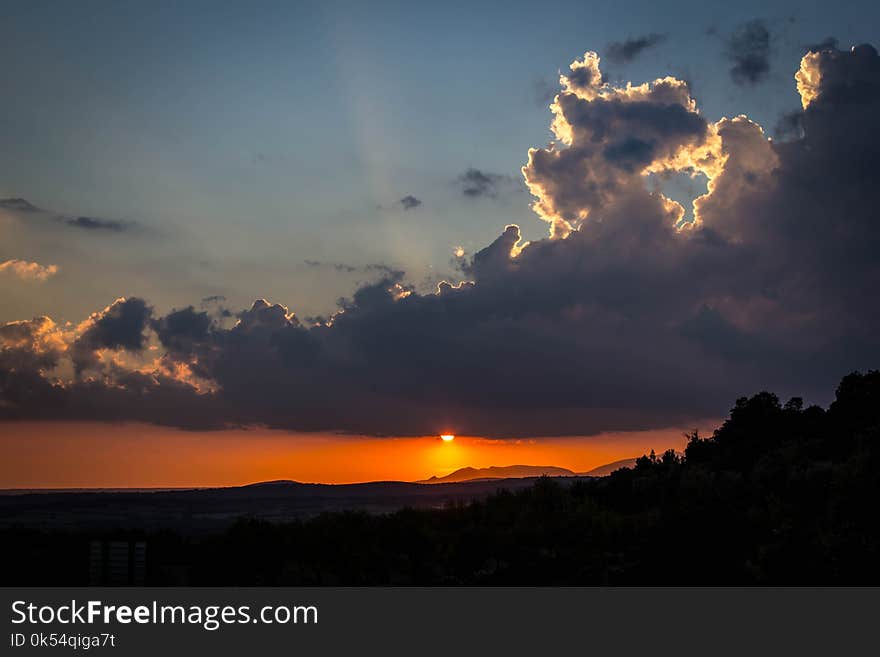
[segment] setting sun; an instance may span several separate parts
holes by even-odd
[[[444,434],[439,437],[445,442],[450,442],[454,440],[456,436],[449,434]]]

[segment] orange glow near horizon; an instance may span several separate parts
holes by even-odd
[[[445,442],[451,442],[455,440],[455,436],[451,434],[443,434],[439,437]]]
[[[6,422],[0,435],[0,488],[200,487],[241,485],[260,481],[288,479],[304,482],[341,483],[387,480],[413,481],[446,474],[466,466],[478,468],[519,464],[564,467],[579,473],[621,459],[636,457],[653,449],[659,453],[668,448],[683,449],[686,440],[679,428],[650,431],[608,434],[586,437],[498,440],[456,435],[454,441],[438,440],[437,436],[386,438],[324,434],[301,434],[263,429],[193,432],[141,424]]]

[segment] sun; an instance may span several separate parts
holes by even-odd
[[[445,442],[452,442],[455,438],[455,436],[451,434],[444,434],[439,437]]]

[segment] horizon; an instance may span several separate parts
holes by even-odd
[[[394,481],[415,482],[448,475],[464,468],[508,467],[513,465],[558,467],[582,473],[614,462],[668,449],[683,449],[686,429],[603,435],[587,438],[574,437],[505,441],[459,436],[450,444],[435,436],[381,439],[364,437],[323,435],[290,435],[280,431],[225,431],[208,436],[146,425],[106,427],[92,423],[81,426],[81,435],[70,434],[71,424],[45,423],[37,430],[28,422],[29,449],[16,448],[17,431],[0,437],[0,452],[8,456],[0,465],[0,481],[13,483],[2,488],[12,490],[87,489],[161,489],[233,487],[269,481],[283,480],[331,485]],[[344,453],[347,467],[339,465]],[[211,450],[204,448],[205,441],[210,441]]]
[[[441,481],[447,477],[466,471],[477,473],[494,470],[507,470],[518,468],[568,470],[557,466],[518,464],[488,466],[483,468],[462,467],[446,474],[413,481],[395,480],[370,480],[349,482],[331,483],[312,481],[302,481],[290,479],[262,480],[227,486],[217,486],[205,485],[201,486],[147,487],[93,487],[89,488],[77,487],[11,488],[0,489],[0,494],[44,492],[151,492],[197,490],[208,490],[220,488],[239,488],[269,484],[285,484],[315,486],[355,486],[363,484],[405,483],[429,485],[430,480],[437,479],[436,485],[447,483],[459,483],[473,481],[482,481],[486,479],[520,479],[539,478],[542,474],[512,474],[505,476],[473,478],[449,481]],[[589,472],[568,472],[560,474],[545,473],[551,477],[605,476],[603,475],[589,475]],[[606,464],[595,469],[619,463],[627,463],[636,459],[632,458]]]
[[[78,7],[17,4],[7,10],[3,81],[17,98],[0,112],[0,488],[160,488],[229,486],[278,479],[332,483],[427,480],[462,468],[539,463],[581,472],[626,458],[684,448],[688,431],[712,434],[741,396],[765,391],[827,407],[842,376],[880,367],[878,138],[880,56],[873,44],[880,5],[863,1],[833,13],[792,1],[715,7],[693,2],[614,4],[603,11],[575,2],[476,4],[468,17],[441,5],[258,2],[251,6],[162,3],[131,7],[95,0]]]

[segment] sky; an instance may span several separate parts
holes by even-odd
[[[264,481],[291,480],[302,482],[337,484],[393,480],[416,481],[446,475],[462,467],[486,468],[502,463],[566,467],[579,474],[622,459],[620,455],[638,455],[659,447],[682,450],[686,443],[683,430],[611,433],[590,438],[588,445],[579,437],[495,440],[478,437],[458,436],[450,443],[436,436],[402,437],[343,436],[318,432],[293,436],[289,432],[258,429],[232,429],[213,432],[188,432],[142,424],[124,424],[112,428],[93,422],[72,423],[39,422],[13,426],[0,437],[0,452],[5,456],[0,466],[0,480],[6,489],[64,488],[170,488],[233,486]]]
[[[468,4],[289,2],[28,2],[6,2],[0,57],[0,295],[0,429],[3,454],[15,460],[61,426],[87,454],[106,453],[106,439],[129,454],[174,445],[191,461],[214,444],[265,444],[256,432],[280,432],[302,462],[296,477],[330,481],[393,476],[381,457],[365,472],[343,465],[389,440],[431,440],[442,431],[518,445],[581,445],[583,454],[559,447],[556,465],[581,469],[649,447],[679,447],[682,427],[712,427],[739,396],[766,389],[827,405],[838,379],[852,370],[878,368],[878,314],[871,299],[878,277],[876,209],[878,73],[876,3],[578,3],[478,2]],[[57,476],[70,453],[58,446],[14,481],[7,470],[0,485],[121,485],[107,468]],[[187,483],[242,483],[286,471],[258,466],[263,447],[253,447],[234,474],[210,469]],[[135,485],[182,483],[166,466],[126,476]],[[413,455],[394,466],[403,478],[443,473]],[[455,467],[485,465],[492,451],[460,451]],[[498,456],[515,463],[553,454],[524,448]],[[317,434],[335,437],[333,454],[307,450]],[[599,436],[615,436],[616,452],[602,451]]]

